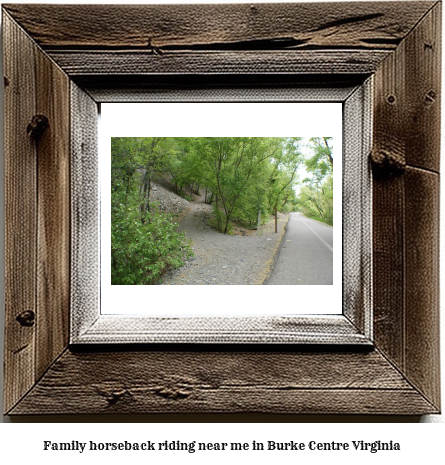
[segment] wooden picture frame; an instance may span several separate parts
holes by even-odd
[[[174,288],[175,297],[164,288],[143,287],[129,287],[132,294],[141,290],[150,299],[144,307],[153,311],[145,315],[138,311],[144,303],[130,305],[131,297],[127,295],[124,305],[132,310],[133,315],[107,314],[107,306],[112,299],[103,297],[105,293],[123,292],[118,285],[111,292],[103,278],[104,272],[100,265],[100,239],[99,229],[103,231],[103,199],[98,196],[101,169],[91,161],[100,159],[94,148],[97,136],[86,139],[83,135],[82,127],[95,127],[98,119],[97,106],[92,104],[88,115],[82,105],[78,87],[72,90],[72,105],[71,135],[72,139],[71,172],[71,212],[80,212],[71,227],[70,312],[70,344],[148,343],[313,344],[372,345],[372,259],[371,222],[372,180],[368,158],[371,148],[371,125],[373,80],[371,76],[362,83],[334,88],[316,87],[280,88],[257,87],[240,90],[235,87],[176,91],[169,86],[161,86],[154,92],[140,90],[137,95],[138,101],[164,104],[190,101],[196,108],[196,102],[217,103],[224,108],[233,101],[235,94],[256,107],[270,108],[270,103],[278,101],[288,106],[296,102],[312,103],[328,101],[341,104],[343,127],[342,157],[341,168],[337,168],[342,187],[342,195],[348,199],[337,216],[344,219],[336,234],[342,239],[337,247],[343,257],[339,264],[340,272],[335,285],[326,290],[331,298],[324,298],[322,305],[317,302],[318,308],[324,307],[324,315],[312,315],[315,304],[305,304],[304,295],[294,286],[286,289],[294,294],[305,315],[296,315],[292,304],[284,315],[281,306],[275,314],[264,301],[274,293],[271,287],[259,289],[254,287],[208,288],[213,302],[223,296],[230,300],[240,298],[256,311],[251,315],[229,314],[213,309],[207,314],[197,307],[197,314],[173,314],[180,298],[185,299],[183,289]],[[168,304],[160,310],[153,295],[168,295]],[[114,101],[127,100],[131,97],[117,89],[112,92]],[[88,160],[79,148],[82,143],[90,147]],[[328,311],[339,307],[342,313],[335,315]],[[257,304],[253,305],[253,290],[258,295]],[[342,282],[341,272],[349,278]],[[331,299],[336,289],[337,299]],[[101,285],[98,276],[102,277]]]
[[[5,128],[6,267],[5,274],[5,366],[4,411],[8,415],[106,413],[239,413],[425,414],[440,412],[439,351],[439,206],[441,27],[441,2],[363,2],[359,3],[218,5],[3,5]],[[96,163],[91,155],[96,141],[94,118],[100,102],[142,99],[145,93],[167,88],[175,92],[199,88],[296,88],[358,86],[373,78],[372,105],[372,144],[368,159],[373,171],[372,256],[372,314],[372,321],[365,321],[360,311],[350,320],[359,333],[366,330],[370,345],[347,340],[333,346],[331,339],[320,344],[265,345],[187,344],[70,344],[70,301],[75,290],[71,283],[73,229],[91,213],[71,206],[72,154],[76,153],[85,164]],[[80,249],[80,256],[88,260],[89,250]]]

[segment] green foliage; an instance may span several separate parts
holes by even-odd
[[[314,137],[310,139],[310,146],[314,155],[305,161],[307,171],[311,172],[315,181],[319,182],[333,173],[333,161],[332,148],[328,143],[333,139],[329,137]]]
[[[179,195],[183,198],[189,201],[193,201],[193,199],[190,195],[180,192],[177,194]]]
[[[306,186],[302,187],[297,203],[298,209],[304,213],[308,217],[322,221],[333,226],[333,200],[332,177],[328,177],[321,187],[320,189],[313,186]]]
[[[112,206],[111,256],[112,260],[112,284],[128,285],[139,284],[153,284],[159,281],[163,272],[170,267],[175,268],[182,266],[185,260],[193,255],[189,246],[183,243],[185,233],[179,233],[175,231],[177,224],[173,222],[170,216],[160,212],[152,206],[144,224],[140,218],[140,210],[136,202],[129,205],[115,201]]]
[[[265,216],[277,207],[281,210],[293,196],[293,185],[296,179],[296,171],[302,160],[302,156],[299,151],[298,138],[227,138],[197,138],[189,143],[189,153],[193,152],[195,157],[201,162],[196,165],[201,167],[198,175],[200,183],[210,189],[214,196],[214,213],[217,229],[227,234],[231,221],[235,220],[243,224],[253,224],[256,220],[259,209]],[[191,151],[190,145],[194,146]]]
[[[320,138],[310,138],[310,147],[313,155],[305,160],[306,169],[311,176],[307,178],[303,181],[305,185],[301,190],[298,198],[296,202],[297,208],[301,210],[306,216],[322,221],[333,226],[333,159],[332,148],[330,144],[331,138],[326,137]]]
[[[161,176],[169,176],[178,194],[190,201],[192,194],[206,194],[206,200],[213,205],[212,227],[229,234],[235,222],[248,228],[256,226],[259,210],[263,219],[268,218],[276,210],[286,212],[299,208],[307,215],[332,224],[333,210],[332,174],[333,166],[331,138],[310,138],[311,155],[304,157],[301,148],[301,138],[293,137],[272,138],[262,137],[231,137],[167,138],[156,137],[122,138],[112,138],[112,284],[143,284],[156,283],[167,268],[181,266],[191,252],[189,247],[184,244],[184,236],[175,231],[176,225],[168,215],[161,214],[150,200],[151,182]],[[299,183],[298,168],[304,164],[309,175],[297,198],[294,188]]]
[[[155,176],[169,169],[174,149],[171,139],[161,138],[112,138],[112,189],[111,193],[112,207],[112,245],[111,249],[112,267],[112,284],[152,284],[158,282],[166,269],[179,267],[187,257],[192,256],[190,247],[184,243],[184,235],[176,232],[176,225],[170,216],[160,212],[149,200],[151,181]]]

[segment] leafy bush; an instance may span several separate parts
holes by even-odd
[[[186,200],[191,201],[193,201],[193,199],[190,195],[180,192],[178,192],[178,195]]]
[[[162,213],[152,206],[145,218],[144,223],[141,222],[141,215],[139,207],[136,202],[126,207],[124,203],[114,203],[112,209],[112,244],[111,248],[112,266],[112,285],[155,284],[159,281],[163,272],[169,268],[177,268],[183,265],[185,260],[193,255],[190,246],[184,243],[184,233],[179,233],[175,231],[177,225],[168,214]]]

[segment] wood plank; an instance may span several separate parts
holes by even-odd
[[[405,47],[407,56],[406,65],[406,92],[404,97],[406,108],[405,123],[407,127],[406,142],[406,162],[411,165],[421,167],[439,172],[440,166],[440,147],[441,87],[441,39],[442,35],[441,14],[442,3],[438,3],[427,16],[409,36],[405,42]]]
[[[169,5],[43,5],[9,4],[4,7],[43,48],[82,46],[86,47],[120,47],[154,49],[169,47],[187,48],[193,46],[201,48],[210,45],[222,49],[228,45],[244,49],[296,47],[383,48],[394,49],[429,9],[433,6],[434,2],[413,1],[408,3],[376,2],[325,3],[321,9],[318,3],[271,4]]]
[[[371,230],[372,206],[372,186],[369,162],[372,140],[372,117],[373,79],[371,78],[352,93],[343,105],[343,156],[342,165],[343,177],[342,181],[343,253],[342,273],[343,281],[343,315],[350,320],[359,331],[372,341],[372,234]]]
[[[5,180],[5,332],[4,411],[9,411],[35,383],[35,331],[34,316],[36,312],[36,213],[37,209],[36,186],[36,145],[27,133],[27,127],[35,112],[35,72],[34,67],[35,47],[28,37],[7,14],[3,14],[4,74],[4,101],[5,109],[4,132]]]
[[[320,317],[312,318],[283,316],[279,317],[207,317],[155,318],[133,317],[123,318],[119,315],[99,315],[99,309],[92,308],[93,299],[85,303],[82,299],[73,309],[71,342],[78,344],[153,343],[184,343],[201,344],[206,343],[219,344],[303,344],[370,345],[369,335],[358,332],[357,327],[342,315],[332,315],[327,318]],[[84,268],[79,267],[79,278],[77,282],[84,283],[88,275]],[[89,312],[86,305],[90,305]],[[87,324],[94,320],[94,324]]]
[[[70,337],[71,342],[93,324],[100,313],[100,221],[98,134],[98,106],[90,97],[71,81],[70,85],[71,99],[71,112],[70,116],[71,134],[71,210],[72,214],[71,231],[71,261],[70,288],[71,294]]]
[[[52,362],[67,347],[69,335],[69,311],[70,217],[69,203],[70,199],[69,160],[70,155],[69,78],[40,50],[36,50],[36,87],[38,91],[36,103],[36,114],[46,116],[48,126],[36,140],[38,166],[37,170],[38,196],[38,247],[37,270],[37,306],[36,373],[38,379]]]
[[[407,168],[405,175],[405,221],[406,225],[405,240],[406,270],[405,274],[406,288],[406,321],[405,325],[406,355],[406,374],[409,380],[429,399],[440,408],[440,357],[439,344],[432,343],[439,340],[440,323],[439,318],[439,207],[439,175],[416,168]]]
[[[373,167],[373,291],[374,313],[374,339],[376,344],[400,369],[404,368],[404,262],[403,258],[404,248],[404,218],[403,214],[404,196],[404,185],[402,174],[405,163],[404,97],[405,93],[405,48],[403,42],[398,49],[382,63],[374,79],[374,111],[372,159],[375,163]]]
[[[438,345],[430,341],[438,341],[438,307],[439,187],[438,175],[440,155],[440,77],[440,6],[438,3],[394,53],[385,60],[376,75],[374,141],[372,159],[374,163],[374,284],[375,310],[374,314],[376,343],[407,376],[408,380],[435,404],[439,403],[439,378]],[[410,165],[427,169],[415,169]]]
[[[363,83],[363,75],[351,74],[347,75],[279,74],[239,74],[233,75],[227,74],[155,75],[99,75],[89,76],[85,75],[72,77],[74,81],[97,102],[105,103],[120,102],[151,102],[155,101],[170,102],[176,101],[195,102],[229,102],[250,100],[260,102],[266,100],[270,101],[283,102],[292,100],[292,96],[302,101],[317,100],[321,97],[326,102],[335,102],[344,101],[350,93],[351,89]]]
[[[69,50],[67,51],[50,51],[49,54],[60,67],[72,77],[86,75],[130,75],[153,74],[184,74],[184,72],[195,74],[262,74],[266,73],[333,74],[364,74],[368,75],[376,71],[379,64],[390,52],[385,50],[350,50],[346,51],[324,50],[309,51],[303,50],[255,51],[170,51],[160,54],[155,54],[150,51],[95,51]]]
[[[374,334],[374,341],[379,349],[388,355],[395,365],[404,370],[404,326],[405,318],[404,295],[404,266],[403,253],[404,249],[403,222],[403,207],[404,195],[402,178],[386,180],[374,180],[373,185],[373,282]]]
[[[116,385],[100,386],[89,385],[84,388],[71,387],[64,389],[60,387],[54,390],[50,388],[45,389],[40,386],[19,406],[10,414],[14,415],[55,414],[150,414],[155,413],[184,414],[241,414],[309,414],[400,415],[417,415],[439,413],[432,407],[413,389],[401,391],[387,391],[359,389],[341,390],[332,389],[284,391],[256,386],[245,388],[226,389],[220,388],[216,397],[216,390],[201,390],[193,392],[193,400],[177,400],[187,396],[183,391],[171,391],[160,387],[156,394],[150,389],[146,390],[145,386],[135,387],[134,391]]]
[[[20,415],[38,413],[152,413],[156,412],[185,413],[197,412],[228,413],[358,413],[412,414],[437,411],[421,397],[379,353],[333,352],[306,353],[238,352],[169,351],[155,350],[150,352],[65,353],[19,406],[11,413]]]
[[[437,4],[417,26],[397,50],[385,59],[376,74],[375,133],[377,137],[374,146],[374,157],[387,155],[390,167],[403,171],[404,165],[409,164],[438,172],[440,157],[440,100],[441,78],[441,5]]]

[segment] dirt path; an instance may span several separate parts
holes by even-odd
[[[288,218],[287,214],[279,214],[278,234],[274,234],[274,224],[272,220],[262,228],[259,235],[256,231],[248,235],[228,235],[217,232],[205,223],[213,210],[211,206],[204,203],[204,195],[194,197],[195,201],[190,203],[190,207],[181,216],[178,221],[179,225],[178,230],[186,232],[186,239],[191,240],[195,257],[191,259],[181,268],[167,273],[164,277],[162,284],[166,285],[179,284],[189,285],[198,284],[218,285],[251,284],[262,284],[269,272],[275,253],[279,246],[281,238],[284,233],[284,227]]]

